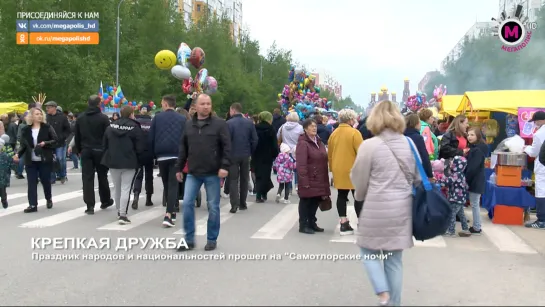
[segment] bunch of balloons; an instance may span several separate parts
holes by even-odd
[[[405,104],[407,108],[413,112],[416,112],[421,109],[429,107],[429,105],[426,99],[426,94],[421,92],[422,91],[418,91],[415,95],[409,96],[407,101]]]
[[[288,84],[285,85],[281,93],[278,94],[278,102],[284,114],[291,112],[297,112],[300,118],[303,119],[316,111],[327,110],[331,109],[332,102],[327,100],[327,98],[320,97],[320,88],[315,85],[316,76],[305,72],[302,69],[292,66],[288,74]]]
[[[432,106],[437,107],[437,109],[441,110],[442,108],[442,97],[447,94],[447,86],[446,86],[442,84],[438,86],[435,86],[434,93],[433,91],[434,98],[431,99],[429,104]]]
[[[106,86],[106,92],[101,85],[98,96],[102,98],[102,107],[108,107],[119,108],[127,105],[133,107],[134,110],[140,109],[143,104],[142,102],[130,101],[125,97],[120,85],[118,86]],[[152,109],[157,109],[153,102],[148,103]]]
[[[208,74],[208,70],[205,68],[200,68],[204,65],[205,59],[205,53],[202,48],[198,47],[191,49],[188,44],[182,42],[179,46],[176,54],[169,50],[162,50],[157,53],[155,57],[155,63],[158,68],[164,70],[171,70],[172,76],[179,80],[183,80],[181,85],[183,92],[187,94],[198,93],[205,93],[211,95],[217,93],[218,84],[216,79]],[[191,72],[189,69],[192,66],[198,70],[194,80],[192,77]]]

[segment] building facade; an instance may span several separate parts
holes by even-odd
[[[423,92],[424,92],[425,88],[430,80],[440,74],[440,72],[438,71],[430,71],[428,72],[427,72],[418,84],[418,91]]]
[[[498,15],[499,17],[504,11],[509,17],[519,4],[523,6],[522,12],[524,16],[528,17],[528,21],[532,22],[536,21],[538,12],[541,7],[545,4],[545,0],[499,0]]]
[[[342,99],[342,85],[329,73],[324,70],[319,70],[311,74],[315,76],[315,85],[334,94],[337,99]]]
[[[497,24],[491,21],[489,22],[476,22],[465,34],[452,49],[449,53],[444,59],[441,63],[440,68],[440,73],[445,73],[445,69],[448,63],[458,60],[460,58],[464,42],[468,39],[475,39],[483,35],[492,35],[492,30]]]
[[[235,42],[239,42],[242,31],[242,19],[243,15],[242,10],[242,2],[239,0],[179,0],[179,8],[183,2],[185,10],[185,7],[190,8],[190,18],[192,23],[196,23],[201,18],[207,14],[218,17],[229,19],[231,22],[231,33]],[[186,6],[186,2],[190,2],[191,5]],[[185,21],[185,14],[184,19]]]

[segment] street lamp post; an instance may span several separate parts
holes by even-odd
[[[118,5],[117,14],[117,41],[116,46],[117,44],[116,57],[116,82],[115,86],[118,86],[119,84],[119,55],[120,35],[120,7],[122,3],[125,0],[120,0]]]

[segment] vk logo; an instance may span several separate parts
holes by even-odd
[[[28,21],[26,20],[18,20],[16,21],[17,31],[20,32],[27,32],[29,31],[28,26]]]

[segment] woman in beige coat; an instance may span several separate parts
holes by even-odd
[[[351,178],[355,188],[355,200],[365,202],[359,218],[357,245],[361,248],[362,259],[369,278],[379,299],[380,305],[388,305],[399,306],[401,299],[403,272],[402,271],[402,250],[413,247],[412,224],[412,186],[420,180],[414,156],[409,144],[413,142],[404,136],[405,122],[397,106],[389,101],[383,101],[374,107],[367,120],[367,127],[375,137],[364,141],[358,151],[356,160],[351,171]]]

